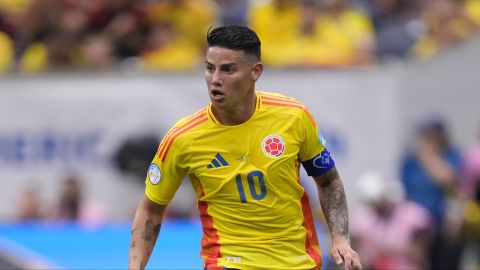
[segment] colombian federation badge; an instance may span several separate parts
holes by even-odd
[[[264,138],[262,142],[262,149],[264,154],[268,157],[273,158],[277,158],[281,156],[284,152],[286,146],[284,141],[283,138],[278,135],[274,134],[271,134]]]
[[[160,169],[156,164],[152,163],[149,168],[148,173],[148,178],[151,184],[155,185],[159,183],[161,178],[161,173]]]

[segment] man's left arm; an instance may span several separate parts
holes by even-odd
[[[336,167],[334,167],[322,175],[313,177],[316,183],[319,195],[321,206],[331,233],[332,241],[331,255],[337,265],[344,264],[344,270],[357,269],[361,269],[360,259],[357,253],[351,248],[349,238],[349,224],[347,203],[344,188]]]

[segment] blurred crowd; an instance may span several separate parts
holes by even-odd
[[[74,223],[78,222],[84,226],[90,226],[94,227],[103,224],[107,221],[108,212],[103,204],[86,196],[82,180],[74,174],[69,174],[62,180],[56,197],[50,201],[45,199],[41,193],[41,189],[37,186],[30,185],[25,187],[23,191],[19,194],[18,200],[15,205],[16,209],[16,215],[14,219],[20,222],[34,222],[43,221],[57,223]]]
[[[407,148],[399,166],[399,181],[389,179],[374,171],[367,172],[358,178],[358,190],[361,194],[362,204],[353,210],[351,226],[352,242],[357,249],[363,261],[365,269],[480,269],[480,129],[477,142],[468,149],[462,152],[451,143],[446,123],[438,118],[430,118],[419,124],[413,145]]]
[[[467,39],[477,32],[480,25],[480,0],[263,0],[259,1],[245,0],[0,0],[0,73],[16,72],[35,73],[47,71],[105,71],[116,70],[139,71],[177,71],[194,70],[201,66],[205,43],[203,38],[210,27],[225,24],[243,24],[251,26],[259,35],[263,44],[263,60],[266,65],[279,68],[292,67],[356,67],[371,66],[393,59],[426,59]]]

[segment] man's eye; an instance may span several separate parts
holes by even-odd
[[[207,71],[211,72],[215,70],[214,69],[212,66],[208,66],[206,67]]]

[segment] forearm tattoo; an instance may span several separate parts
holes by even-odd
[[[139,269],[144,269],[146,265],[146,261],[150,256],[154,245],[159,235],[161,224],[156,224],[149,218],[145,223],[144,229],[141,233],[141,237],[146,243],[148,247],[147,250],[146,257],[134,255],[130,258],[131,262],[131,265],[140,265]],[[139,228],[135,228],[131,230],[132,240],[130,246],[132,248],[138,247],[138,242],[134,234]]]
[[[348,211],[345,192],[337,170],[335,168],[321,177],[320,178],[320,184],[321,193],[320,200],[322,209],[332,234],[339,234],[348,238]]]
[[[145,223],[145,229],[142,234],[142,239],[144,239],[146,241],[155,243],[158,237],[160,231],[161,225],[162,224],[157,224],[156,226],[152,220],[148,219]]]

